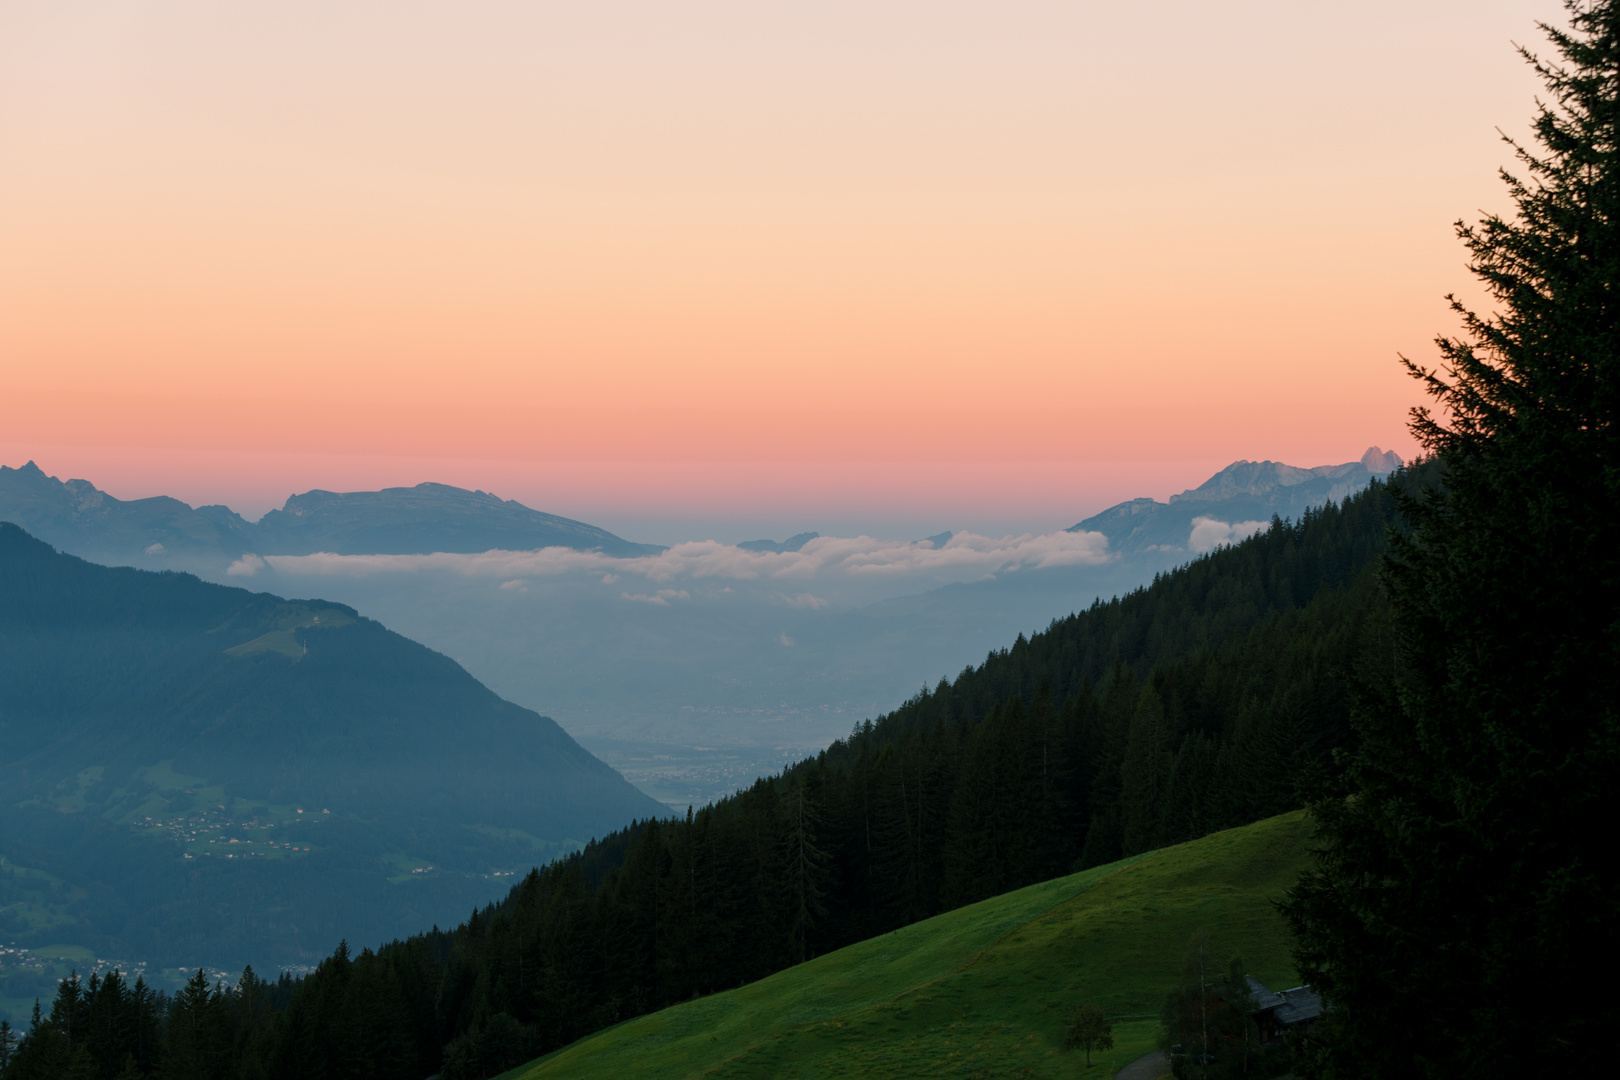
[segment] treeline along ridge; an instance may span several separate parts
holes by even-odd
[[[344,945],[302,981],[213,992],[200,983],[178,996],[160,1053],[193,1058],[186,1039],[211,1039],[210,1061],[256,1062],[266,1076],[301,1078],[354,1059],[356,1074],[416,1079],[441,1069],[447,1080],[487,1076],[633,1015],[763,977],[792,963],[1007,890],[1295,808],[1298,777],[1331,766],[1330,751],[1352,739],[1347,690],[1353,680],[1377,680],[1386,646],[1386,612],[1374,566],[1398,517],[1390,487],[1428,482],[1422,466],[1181,567],[1151,585],[1059,620],[853,731],[818,755],[682,819],[640,821],[531,873],[501,902],[475,912],[465,923],[354,954]],[[41,1076],[29,1062],[62,1041],[31,1040],[4,1080]],[[124,1063],[116,1040],[100,1051],[103,1073]],[[262,1007],[243,1004],[242,993],[261,995]]]

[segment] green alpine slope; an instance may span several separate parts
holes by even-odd
[[[1305,866],[1309,824],[1300,811],[1008,893],[825,955],[749,985],[672,1007],[605,1030],[503,1075],[503,1080],[590,1077],[745,1077],[1112,1076],[1114,1071],[1152,1049],[1159,1003],[1177,974],[1193,934],[1204,932],[1217,953],[1237,953],[1255,976],[1272,987],[1296,985],[1284,928],[1273,906]],[[1115,1051],[1096,1055],[1088,1073],[1081,1054],[1061,1049],[1062,1031],[1077,1005],[1094,1001],[1115,1018]]]

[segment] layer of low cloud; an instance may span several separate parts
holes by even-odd
[[[230,564],[227,569],[227,574],[234,576],[252,576],[267,566],[266,560],[256,554],[248,553]]]
[[[813,610],[824,608],[830,606],[830,601],[809,593],[803,593],[793,596],[777,593],[774,597],[775,601],[783,606]]]
[[[727,592],[731,583],[751,583],[771,604],[814,610],[877,595],[896,595],[952,582],[967,582],[1009,573],[1058,567],[1099,566],[1112,560],[1103,534],[1064,532],[996,538],[958,532],[945,544],[880,540],[869,537],[818,537],[796,552],[755,552],[712,541],[684,542],[653,556],[622,558],[558,547],[526,551],[492,551],[479,554],[367,555],[246,556],[230,568],[232,575],[249,576],[267,566],[286,577],[348,577],[432,573],[491,579],[501,588],[518,593],[546,579],[592,578],[609,585],[622,582],[620,598],[662,607],[688,596],[688,590],[701,587],[711,593]]]
[[[1204,553],[1223,545],[1236,543],[1267,528],[1270,523],[1263,521],[1249,521],[1230,523],[1206,516],[1194,517],[1188,543],[1189,549],[1196,553]]]
[[[629,572],[659,583],[682,578],[702,579],[808,581],[830,573],[881,576],[909,576],[927,572],[964,580],[1017,569],[1102,564],[1109,560],[1106,537],[1099,533],[1058,532],[996,539],[960,532],[938,549],[927,542],[880,541],[869,537],[821,537],[806,544],[800,551],[780,553],[750,551],[712,541],[684,542],[653,556],[622,558],[558,547],[516,552],[496,550],[478,554],[370,555],[243,556],[230,572],[248,574],[267,563],[278,571],[303,576],[397,573],[443,568],[464,574],[515,579],[578,572],[600,573],[606,582]]]
[[[621,593],[621,599],[661,606],[669,606],[670,600],[690,600],[690,593],[684,590],[663,589],[653,594],[632,594],[627,592]]]

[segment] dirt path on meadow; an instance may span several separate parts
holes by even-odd
[[[1155,1080],[1170,1073],[1170,1065],[1167,1055],[1161,1051],[1156,1051],[1138,1059],[1119,1071],[1114,1080]]]

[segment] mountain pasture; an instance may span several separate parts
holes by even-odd
[[[1004,894],[830,953],[749,985],[664,1009],[603,1031],[503,1075],[502,1080],[547,1080],[554,1077],[754,1077],[1032,1075],[1085,1075],[1083,1055],[1061,1049],[1063,1029],[1080,1003],[1095,1002],[1114,1018],[1115,1050],[1094,1055],[1093,1077],[1106,1077],[1153,1048],[1159,1002],[1177,974],[1193,934],[1204,932],[1217,952],[1242,955],[1250,972],[1271,987],[1295,985],[1286,933],[1273,905],[1305,866],[1309,824],[1298,811]]]

